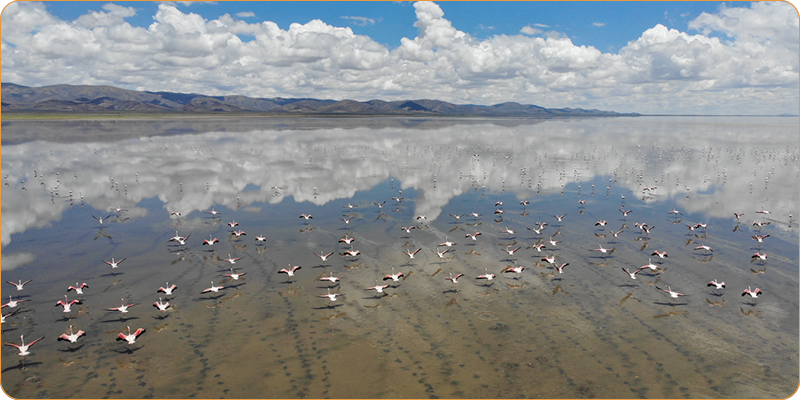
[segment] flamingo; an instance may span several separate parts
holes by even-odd
[[[555,255],[550,255],[552,256],[548,256],[541,258],[541,261],[544,261],[552,265],[556,264],[555,263]]]
[[[235,227],[239,225],[239,223],[234,220],[232,221],[227,223],[231,228]]]
[[[723,282],[719,282],[715,279],[707,283],[707,286],[713,286],[718,290],[724,289],[726,285],[724,281]]]
[[[64,333],[60,335],[57,339],[58,340],[68,341],[72,343],[77,343],[78,339],[82,336],[85,335],[85,332],[79,329],[77,333],[73,331],[73,326],[71,325],[69,326],[70,332],[69,334]]]
[[[761,261],[765,261],[767,259],[767,255],[768,254],[764,253],[757,252],[750,257],[753,259],[759,258]]]
[[[631,279],[636,279],[636,274],[637,274],[643,269],[638,269],[633,272],[630,272],[627,268],[623,267],[621,269],[627,274],[628,274]]]
[[[255,237],[255,240],[258,242],[266,242],[266,237],[262,235],[259,235]]]
[[[457,274],[454,278],[452,275],[452,271],[449,275],[449,277],[445,277],[445,279],[450,280],[453,284],[457,284],[459,282],[456,280],[465,274],[461,273]]]
[[[18,306],[19,304],[20,303],[26,301],[24,300],[13,300],[11,296],[9,296],[9,302],[0,306],[0,308],[6,308],[4,307],[14,308]]]
[[[395,282],[398,282],[400,278],[405,274],[402,272],[395,273],[394,271],[394,267],[392,267],[392,273],[384,276],[383,280],[387,280],[390,279]]]
[[[239,239],[241,236],[246,235],[246,232],[242,230],[238,230],[237,232],[236,230],[231,233],[231,234],[237,238],[235,239]]]
[[[756,290],[751,290],[750,286],[749,285],[747,290],[746,288],[742,293],[742,296],[749,295],[752,297],[750,298],[756,299],[761,295],[764,293],[758,288],[754,289]]]
[[[491,273],[489,273],[487,268],[485,268],[485,273],[476,277],[476,279],[484,279],[488,281],[489,281],[493,280],[496,276],[495,274]]]
[[[340,279],[338,277],[334,277],[332,273],[333,272],[329,272],[329,276],[324,276],[319,278],[319,280],[324,280],[329,281],[333,283],[338,282]]]
[[[323,263],[327,261],[327,258],[333,254],[333,252],[328,253],[326,254],[322,254],[322,251],[320,251],[320,254],[315,254],[316,256],[320,258]]]
[[[110,218],[110,215],[107,216],[103,218],[99,218],[93,215],[91,216],[95,219],[102,225],[104,222],[105,221]]]
[[[290,265],[290,269],[282,269],[277,273],[284,273],[288,275],[286,276],[292,277],[295,275],[295,271],[296,271],[302,268],[301,266],[291,266],[291,264],[288,265]]]
[[[339,242],[343,242],[349,245],[355,240],[354,238],[350,237],[346,234],[344,237],[339,239]]]
[[[301,218],[302,218],[306,220],[313,219],[312,215],[310,214],[302,214],[298,217]]]
[[[464,236],[470,238],[474,241],[476,241],[478,235],[481,235],[481,232],[476,232],[472,234],[467,234]]]
[[[117,261],[112,257],[111,261],[101,260],[105,263],[112,267],[112,269],[114,269],[118,268],[119,264],[120,264],[127,259],[125,258],[123,258]]]
[[[122,340],[126,341],[128,345],[134,344],[136,339],[141,335],[146,332],[146,328],[138,328],[135,332],[131,333],[130,326],[127,326],[128,330],[128,334],[123,333],[119,333],[116,339],[118,341],[122,341]]]
[[[597,220],[594,225],[597,226],[606,226],[607,222],[606,220]]]
[[[107,309],[107,310],[112,311],[118,311],[124,314],[128,312],[128,308],[135,306],[137,304],[131,304],[125,305],[124,299],[123,297],[122,302],[120,307],[108,308]]]
[[[88,286],[85,282],[79,285],[77,281],[75,286],[69,286],[67,290],[68,292],[71,290],[77,291],[76,292],[76,294],[83,294],[83,288],[87,288]]]
[[[346,256],[355,257],[361,254],[362,253],[358,250],[353,250],[352,245],[351,248],[349,250],[345,250],[345,254],[342,255],[346,257]]]
[[[657,271],[659,267],[656,265],[652,264],[650,257],[648,260],[649,263],[639,268],[640,269],[638,270],[649,269],[652,271]]]
[[[565,267],[569,265],[569,263],[565,263],[558,266],[559,265],[554,265],[557,270],[559,274],[562,274]]]
[[[510,249],[509,246],[505,246],[507,247],[503,250],[507,253],[508,253],[509,257],[513,256],[513,254],[517,251],[521,249],[521,247],[513,248],[515,249]]]
[[[685,296],[687,295],[677,292],[673,291],[668,285],[667,288],[668,289],[659,288],[661,287],[656,286],[657,289],[669,294],[671,298],[677,298],[681,296]]]
[[[414,259],[416,254],[422,249],[420,248],[418,249],[417,249],[412,252],[410,252],[407,248],[404,253],[405,254],[410,258],[408,259]]]
[[[651,253],[651,257],[653,255],[655,255],[662,259],[668,257],[668,255],[666,251],[664,251],[660,252],[656,250]]]
[[[240,272],[238,273],[232,268],[230,269],[231,273],[223,275],[232,278],[233,280],[237,280],[241,277],[247,273],[245,272]]]
[[[549,238],[551,239],[547,242],[550,243],[552,247],[553,246],[555,247],[557,244],[558,243],[562,241],[555,240],[554,241],[552,237]]]
[[[71,301],[68,300],[67,295],[65,295],[65,300],[60,300],[54,305],[59,306],[59,305],[63,307],[63,313],[67,313],[71,312],[71,308],[72,304],[81,303],[81,301],[77,299],[75,299]]]
[[[667,213],[669,214],[682,215],[682,213],[674,208],[672,210]]]
[[[237,261],[241,259],[241,257],[234,258],[229,254],[227,255],[230,256],[226,259],[222,259],[222,261],[227,261],[231,264],[235,264],[236,262]]]
[[[167,295],[172,295],[174,290],[177,289],[177,286],[173,284],[174,285],[170,285],[167,281],[165,287],[159,287],[157,291],[158,292],[164,292],[166,296]]]
[[[452,250],[448,248],[443,251],[438,251],[438,249],[432,249],[433,252],[441,259],[445,259],[444,254]]]
[[[212,208],[213,209],[209,211],[205,211],[205,213],[208,213],[214,215],[221,215],[221,212],[217,211],[216,210]]]
[[[208,288],[204,289],[201,293],[201,294],[211,292],[217,293],[220,289],[221,290],[225,288],[222,286],[214,286],[214,284],[212,280],[211,282],[211,286]]]
[[[447,214],[452,217],[456,220],[458,221],[462,217],[467,214],[462,214],[458,215],[454,214]]]
[[[516,232],[515,231],[510,229],[506,227],[505,228],[501,233],[505,233],[511,235],[512,235]]]
[[[24,335],[20,336],[21,341],[20,345],[15,344],[6,342],[5,345],[12,346],[19,350],[19,356],[26,356],[30,354],[29,348],[44,338],[44,336],[32,341],[26,345],[24,341]]]
[[[161,311],[165,313],[170,306],[170,304],[167,300],[167,302],[163,302],[160,296],[158,300],[159,301],[154,302],[153,305],[155,307]]]
[[[211,234],[210,236],[210,239],[207,239],[203,241],[203,245],[212,245],[220,241],[219,240],[218,238],[212,238]]]
[[[766,235],[752,235],[752,239],[757,241],[759,243],[763,243],[763,240],[771,235],[768,234]],[[22,290],[19,288],[18,286],[18,290]],[[11,283],[10,281],[9,283]]]
[[[337,296],[344,296],[344,294],[335,293],[331,293],[329,288],[328,287],[327,294],[322,295],[318,295],[318,297],[324,298],[328,298],[330,302],[333,302],[337,300]]]
[[[176,230],[176,236],[173,237],[169,239],[169,241],[173,241],[178,243],[181,246],[186,244],[186,242],[191,235],[192,234],[190,234],[185,237],[180,236]]]
[[[447,236],[445,242],[440,243],[438,246],[444,246],[451,247],[457,244],[453,242],[448,241]]]
[[[16,283],[12,281],[5,281],[8,283],[16,287],[16,290],[19,291],[23,290],[24,285],[32,281],[32,279],[23,282],[20,280]]]
[[[520,265],[517,265],[516,262],[514,266],[508,266],[500,272],[503,273],[507,273],[512,272],[516,274],[520,274],[524,271],[525,267]]]
[[[694,248],[694,250],[701,250],[699,249],[705,250],[711,252],[713,252],[713,249],[706,245],[702,244]]]
[[[372,287],[370,287],[364,290],[375,290],[376,292],[376,296],[381,293],[384,293],[384,289],[385,289],[390,286],[388,285],[379,285],[376,279],[376,285]]]

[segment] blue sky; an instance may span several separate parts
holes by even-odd
[[[790,4],[778,2],[665,2],[643,1],[617,2],[374,2],[62,2],[12,2],[2,14],[2,81],[34,86],[62,83],[118,86],[138,90],[163,90],[212,94],[240,94],[253,97],[307,97],[356,100],[433,98],[461,104],[495,104],[508,101],[551,107],[576,107],[647,113],[797,113],[798,103],[798,13]]]
[[[638,1],[612,2],[537,2],[515,1],[509,2],[451,1],[439,3],[446,16],[459,29],[479,39],[501,34],[517,34],[523,26],[542,24],[568,35],[576,45],[593,46],[602,51],[617,51],[644,31],[659,23],[683,31],[689,31],[687,24],[703,12],[714,13],[722,3],[730,6],[745,5],[750,2],[688,1],[681,2]],[[351,27],[356,34],[371,36],[374,40],[391,48],[399,46],[401,37],[414,37],[416,33],[414,11],[410,2],[339,2],[331,1],[309,2],[253,1],[249,2],[224,1],[220,2],[193,2],[184,9],[198,14],[209,20],[215,19],[223,14],[253,13],[253,17],[241,17],[251,22],[266,20],[275,22],[283,29],[296,22],[303,23],[316,19],[340,26]],[[56,1],[46,3],[49,11],[65,20],[74,20],[89,11],[101,11],[105,1]],[[158,2],[139,2],[134,6],[139,10],[135,16],[125,19],[132,25],[144,27],[149,26],[158,7]]]

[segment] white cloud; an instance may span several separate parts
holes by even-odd
[[[756,2],[747,7],[722,7],[716,14],[703,14],[689,24],[694,33],[681,32],[659,24],[649,29],[615,53],[604,53],[590,46],[576,46],[568,37],[557,31],[543,32],[544,24],[532,24],[521,28],[518,35],[496,35],[480,40],[454,27],[435,2],[415,2],[417,37],[401,39],[399,48],[390,49],[346,27],[338,27],[319,20],[292,24],[286,31],[273,22],[248,23],[225,14],[212,21],[161,2],[149,28],[134,27],[123,21],[137,10],[108,3],[101,12],[90,12],[73,21],[63,21],[48,13],[43,3],[11,2],[2,15],[2,69],[4,81],[37,86],[60,83],[113,85],[141,89],[267,97],[274,96],[369,100],[384,99],[434,98],[459,103],[491,104],[509,101],[552,107],[585,107],[649,113],[795,113],[798,107],[798,18],[793,6],[779,2]],[[372,21],[362,17],[344,17],[352,21]],[[251,35],[254,39],[243,43],[240,34]]]
[[[605,25],[605,23],[601,22],[596,22],[592,23],[592,26],[597,27],[604,27]]]
[[[251,11],[246,11],[248,12],[241,12],[234,14],[238,17],[243,18],[248,18],[255,17],[255,13]]]
[[[370,18],[357,16],[341,16],[340,18],[349,20],[353,21],[353,23],[359,26],[373,25],[375,22],[375,20]]]

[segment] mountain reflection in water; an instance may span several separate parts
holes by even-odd
[[[2,362],[2,386],[11,397],[142,398],[196,397],[261,398],[288,397],[377,398],[478,397],[482,398],[673,397],[788,397],[798,382],[798,154],[796,118],[676,118],[640,117],[534,121],[515,119],[334,119],[225,121],[85,122],[66,128],[65,137],[78,138],[103,130],[124,140],[22,141],[26,131],[48,138],[49,123],[4,122],[2,155],[3,185],[2,210],[3,280],[34,280],[19,291],[7,284],[1,295],[26,300],[2,325],[5,343],[45,336],[23,361],[7,346]],[[113,339],[128,327],[148,329],[131,346]],[[75,344],[55,340],[71,326],[88,333]],[[82,300],[68,314],[52,305],[65,295]],[[107,310],[121,301],[136,304],[124,315]],[[65,289],[77,281],[89,284],[82,295]],[[740,296],[747,287],[764,291],[758,299]],[[161,298],[172,306],[165,312],[149,306]],[[710,280],[726,281],[725,290],[707,286]],[[170,295],[156,291],[167,284],[179,287]],[[658,289],[670,289],[687,295],[673,298]],[[300,265],[292,277],[277,271]],[[650,264],[633,278],[623,273]],[[102,262],[126,258],[114,269]],[[211,286],[223,286],[218,292],[200,293]],[[171,237],[188,237],[182,246]],[[761,243],[751,236],[769,234]],[[454,284],[446,279],[464,273]],[[490,281],[475,277],[494,273]],[[750,257],[766,252],[766,260]]]

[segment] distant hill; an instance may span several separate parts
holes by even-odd
[[[332,115],[370,115],[521,116],[555,117],[560,116],[618,116],[639,114],[624,114],[608,111],[566,108],[560,109],[549,109],[533,105],[527,105],[511,102],[489,106],[459,105],[443,101],[426,99],[393,101],[373,100],[362,102],[351,100],[324,100],[304,98],[254,98],[236,95],[226,96],[210,96],[186,93],[136,91],[107,86],[73,85],[64,84],[41,87],[30,87],[9,83],[1,83],[2,112],[101,113],[105,112],[126,113],[269,113]]]

